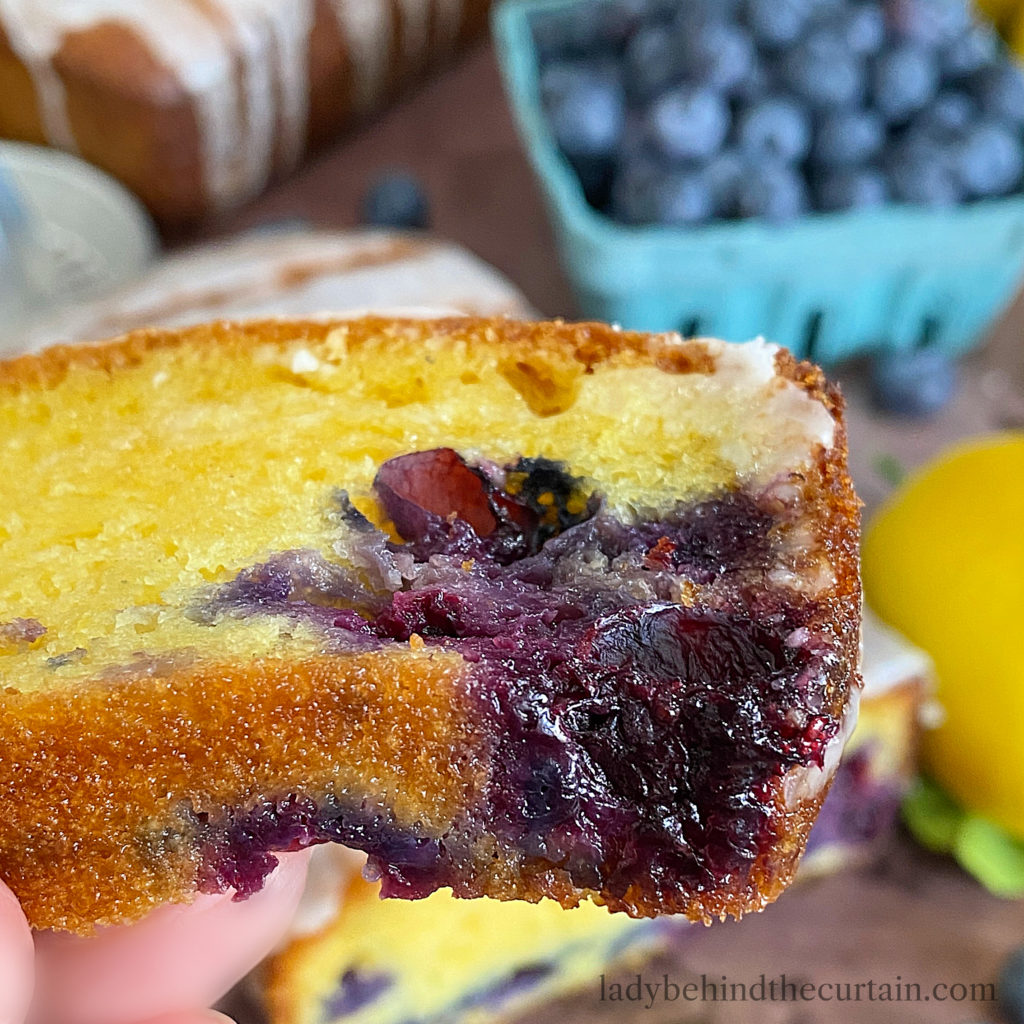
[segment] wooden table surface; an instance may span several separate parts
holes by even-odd
[[[577,311],[558,263],[538,192],[513,131],[490,48],[483,44],[453,68],[429,81],[379,119],[353,133],[251,207],[206,230],[209,238],[268,222],[300,218],[325,227],[351,227],[358,222],[358,199],[377,173],[392,166],[411,169],[429,191],[435,232],[461,243],[506,273],[542,313],[571,316]],[[991,982],[1004,955],[1024,941],[1024,902],[1010,903],[990,896],[947,861],[926,855],[899,834],[879,865],[794,889],[764,914],[704,931],[662,969],[753,980],[762,973],[817,981],[892,981],[898,976],[927,990],[934,983]],[[887,482],[878,469],[878,455],[890,455],[910,467],[959,437],[1023,423],[1021,338],[1024,333],[1024,303],[1019,302],[1001,321],[984,349],[967,363],[961,395],[939,418],[922,424],[881,417],[871,411],[858,367],[838,371],[850,403],[851,447],[855,479],[870,509],[886,494]],[[662,1004],[652,1009],[600,1002],[595,987],[544,1018],[560,1024],[588,1020],[683,1024],[688,1021],[782,1024],[900,1022],[964,1024],[1000,1019],[993,1005],[947,1002]]]

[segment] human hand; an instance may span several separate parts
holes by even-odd
[[[105,929],[90,939],[55,933],[32,933],[12,892],[0,881],[0,1024],[151,1024],[230,1024],[221,1015],[205,1010],[269,952],[286,929],[296,909],[306,877],[308,853],[280,854],[280,864],[261,891],[243,902],[232,902],[230,895],[200,896],[191,906],[163,906],[135,925]]]

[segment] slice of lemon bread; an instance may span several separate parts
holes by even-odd
[[[761,908],[788,884],[849,732],[859,683],[858,504],[849,482],[839,396],[815,369],[762,342],[740,345],[629,333],[591,324],[368,318],[334,322],[266,322],[135,333],[97,346],[59,348],[0,365],[0,554],[0,872],[36,926],[85,932],[205,890],[255,891],[281,850],[331,840],[364,850],[386,896],[419,897],[444,886],[461,896],[598,901],[637,916],[671,912],[702,919]]]
[[[635,920],[586,902],[568,910],[548,899],[532,905],[521,901],[459,900],[443,889],[418,902],[378,899],[378,887],[356,876],[339,883],[340,909],[324,928],[294,940],[259,970],[255,983],[261,1008],[270,1024],[490,1024],[530,1018],[558,998],[577,993],[584,1003],[598,1000],[601,977],[644,965],[656,954],[682,946],[695,925],[679,917]],[[227,1006],[241,1018],[240,1007]]]

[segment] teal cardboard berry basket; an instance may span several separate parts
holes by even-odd
[[[956,355],[973,346],[1012,297],[1024,273],[1024,194],[941,210],[892,203],[875,211],[809,215],[783,227],[750,220],[721,222],[690,229],[623,226],[587,204],[578,177],[556,147],[539,101],[538,60],[528,19],[535,12],[587,5],[595,0],[505,0],[494,10],[493,23],[499,57],[514,116],[546,199],[562,258],[584,315],[641,330],[674,330],[741,341],[761,335],[827,365],[870,350],[931,346]]]

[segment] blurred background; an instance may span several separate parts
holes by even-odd
[[[304,910],[284,948],[229,999],[238,1019],[286,1024],[627,1020],[667,1022],[1024,1022],[1024,669],[1017,651],[1024,611],[1024,132],[1024,3],[1012,0],[670,0],[0,0],[0,354],[103,337],[142,325],[375,308],[600,318],[632,327],[745,340],[761,334],[825,365],[847,395],[852,468],[865,508],[865,695],[860,722],[794,888],[762,915],[705,929],[682,922],[631,922],[600,911],[432,898],[419,904],[381,903],[344,850],[319,852]]]

